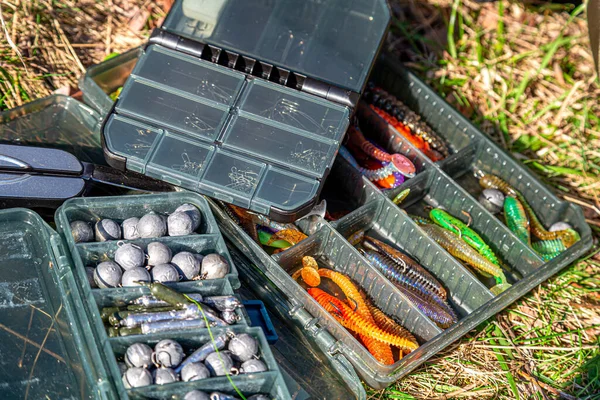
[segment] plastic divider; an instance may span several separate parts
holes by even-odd
[[[447,290],[449,302],[461,317],[467,315],[493,298],[494,296],[475,276],[452,257],[434,241],[420,232],[415,223],[395,205],[385,198],[381,198],[378,200],[370,202],[332,224],[332,225],[343,237],[347,237],[358,231],[362,231],[371,236],[395,246],[406,252],[415,259],[441,282]]]

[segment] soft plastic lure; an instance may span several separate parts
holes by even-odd
[[[410,193],[410,188],[408,188],[403,190],[395,196],[393,200],[392,200],[394,204],[398,205],[402,203],[408,196]]]
[[[258,230],[258,236],[259,240],[262,245],[267,245],[274,248],[281,249],[286,249],[292,246],[292,244],[284,240],[272,240],[274,234],[269,233],[262,230]]]
[[[542,241],[534,242],[532,246],[538,253],[548,254],[555,253],[559,253],[566,250],[564,243],[560,240],[555,239],[555,240]]]
[[[370,302],[368,302],[367,305],[372,316],[378,326],[387,333],[402,337],[405,337],[415,343],[417,343],[416,339],[410,332],[384,313]]]
[[[472,248],[453,233],[436,225],[428,224],[420,225],[427,235],[433,239],[453,256],[467,263],[473,267],[484,276],[493,276],[497,284],[490,290],[497,295],[512,285],[507,283],[506,278],[500,267],[492,263]]]
[[[506,196],[504,203],[504,214],[507,227],[524,243],[531,246],[530,224],[525,210],[522,204],[517,198],[510,196]]]
[[[344,327],[355,332],[372,338],[379,341],[402,349],[411,351],[418,348],[418,343],[413,342],[410,338],[397,336],[386,332],[373,323],[366,320],[355,312],[345,303],[338,299],[317,288],[309,288],[308,293],[327,310],[333,310],[333,314]]]
[[[412,134],[411,130],[405,125],[389,114],[385,111],[371,104],[370,108],[378,115],[382,118],[400,134],[422,152],[430,159],[435,162],[445,158],[440,153],[430,147],[429,143],[423,140],[422,138]]]
[[[423,293],[433,293],[444,299],[447,295],[446,291],[439,281],[417,262],[407,255],[387,244],[369,236],[364,236],[363,246],[368,250],[374,250],[390,258],[394,263],[395,270],[400,274],[404,275],[411,282],[411,286],[420,288]]]
[[[394,173],[394,169],[390,167],[391,163],[387,163],[387,165],[380,168],[374,169],[365,168],[361,166],[351,153],[344,145],[339,148],[339,154],[363,175],[368,179],[383,188],[395,188],[404,182],[404,178],[401,174],[398,178]]]
[[[285,229],[274,233],[271,237],[267,242],[266,245],[270,246],[274,243],[278,241],[283,240],[293,245],[294,245],[307,238],[307,235],[297,230]]]
[[[432,293],[425,292],[420,288],[415,287],[411,281],[401,274],[397,272],[392,261],[384,255],[374,251],[360,249],[361,252],[370,263],[374,267],[384,274],[390,281],[395,286],[421,311],[430,319],[442,328],[446,328],[456,322],[456,317],[444,300]]]
[[[357,148],[370,157],[382,162],[388,162],[398,172],[409,178],[414,177],[416,170],[414,164],[406,157],[397,153],[391,154],[379,148],[365,138],[361,131],[355,126],[351,126],[348,131],[349,144]]]
[[[499,260],[493,251],[477,233],[460,220],[443,210],[435,208],[430,211],[430,219],[440,226],[460,236],[463,240],[491,262],[497,265],[501,265]]]
[[[552,232],[545,229],[533,210],[524,197],[520,192],[513,188],[506,182],[497,176],[489,174],[483,174],[479,181],[480,185],[484,188],[488,188],[500,190],[507,196],[516,197],[521,203],[526,212],[529,219],[532,234],[542,240],[548,240],[561,239],[567,248],[571,246],[580,239],[579,235],[574,229],[568,229]]]
[[[448,148],[444,142],[425,122],[421,121],[420,116],[414,112],[394,96],[370,82],[367,86],[363,97],[367,102],[384,111],[401,123],[415,136],[421,138],[424,142],[428,143],[430,147],[440,153],[443,157],[447,157],[449,153]]]

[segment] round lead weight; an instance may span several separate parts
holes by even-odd
[[[202,216],[200,212],[197,207],[189,203],[185,203],[178,207],[174,212],[183,212],[187,214],[192,220],[192,232],[196,231],[199,227],[202,219]]]
[[[183,280],[191,280],[199,274],[200,270],[200,263],[193,253],[184,251],[177,254],[172,258],[171,262],[177,269]]]
[[[173,282],[178,282],[180,279],[179,273],[175,267],[171,264],[168,263],[164,264],[160,264],[153,267],[150,272],[153,281],[162,283]]]
[[[229,373],[233,367],[233,361],[230,355],[226,352],[222,352],[216,353],[216,352],[208,355],[204,362],[206,367],[208,368],[212,376],[221,376],[225,375]]]
[[[116,287],[120,284],[122,276],[122,270],[120,266],[116,263],[112,261],[102,262],[103,263],[98,264],[94,271],[94,280],[99,288],[112,288]]]
[[[200,362],[195,363],[190,363],[185,365],[181,371],[181,377],[182,381],[187,382],[200,380],[210,378],[210,372],[204,364]]]
[[[240,368],[240,373],[246,374],[264,372],[268,370],[268,369],[265,363],[260,360],[255,359],[251,359],[244,362],[243,362]]]
[[[204,392],[197,390],[193,390],[189,392],[184,396],[184,400],[211,400],[209,395]]]
[[[132,368],[137,367],[141,367],[146,368],[152,365],[152,348],[146,344],[142,343],[134,343],[128,347],[125,353],[124,358],[125,363],[128,367]]]
[[[93,267],[85,267],[86,273],[87,278],[91,288],[96,288],[98,287],[94,279],[94,274],[95,268]]]
[[[202,261],[201,272],[201,276],[205,279],[220,279],[225,277],[229,272],[230,267],[226,259],[220,255],[216,253],[212,253],[204,257]]]
[[[255,338],[246,333],[242,333],[235,336],[230,340],[228,346],[228,350],[231,351],[233,358],[242,362],[249,360],[257,355],[258,351],[258,343]]]
[[[96,241],[101,242],[113,240],[119,240],[121,237],[121,229],[119,225],[115,221],[108,219],[102,219],[95,224],[95,235]]]
[[[147,386],[152,384],[152,375],[147,369],[135,367],[136,368],[129,368],[125,373],[122,378],[123,383],[126,389]]]
[[[71,232],[74,239],[75,243],[89,242],[94,240],[94,232],[90,225],[86,222],[82,221],[72,221],[70,225]]]
[[[139,234],[137,230],[137,225],[140,219],[136,217],[125,219],[121,225],[123,235],[123,239],[128,240],[134,240],[140,238]]]
[[[160,366],[168,368],[173,368],[179,365],[182,361],[184,357],[184,353],[182,347],[175,341],[171,339],[162,340],[155,345],[154,352],[154,362]]]
[[[134,268],[143,267],[146,261],[145,254],[141,247],[130,243],[126,243],[119,247],[116,251],[114,257],[114,261],[120,265],[124,270],[128,270]]]
[[[152,374],[154,379],[154,384],[161,385],[176,382],[179,380],[177,374],[170,368],[161,368],[163,367],[155,369]]]
[[[563,221],[559,221],[550,226],[549,231],[552,232],[564,230],[569,229],[573,229],[573,227],[569,224]]]
[[[168,216],[167,221],[168,232],[169,236],[181,236],[190,235],[193,231],[193,222],[190,216],[183,212],[175,212]]]
[[[496,189],[484,189],[479,197],[479,201],[490,213],[495,214],[499,213],[503,209],[505,196],[502,192]]]
[[[147,247],[148,261],[148,265],[153,266],[161,264],[166,264],[171,262],[172,257],[172,253],[169,247],[162,243],[158,242],[150,242]]]
[[[139,221],[137,225],[137,230],[141,238],[153,238],[165,236],[167,232],[167,227],[163,217],[153,212],[150,212],[142,217]]]
[[[146,282],[148,283],[152,281],[151,275],[145,268],[141,267],[137,267],[127,270],[123,273],[121,281],[121,285],[124,287],[141,286],[140,282]]]
[[[226,310],[221,313],[221,319],[223,319],[227,324],[231,325],[235,324],[238,320],[238,315],[232,310]]]

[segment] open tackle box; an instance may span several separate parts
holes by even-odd
[[[175,2],[162,27],[154,31],[148,43],[139,53],[137,62],[102,126],[102,139],[107,162],[116,169],[133,171],[267,215],[277,220],[291,222],[306,214],[314,204],[331,167],[388,26],[390,15],[386,0],[335,0],[331,1],[259,0],[198,1],[182,0]],[[106,88],[103,77],[107,74],[100,71],[95,77],[98,86]],[[95,102],[102,109],[106,101]]]
[[[413,74],[386,55],[381,55],[369,79],[399,99],[415,112],[447,142],[451,153],[446,159],[434,163],[408,141],[389,128],[375,139],[388,150],[406,155],[416,164],[418,175],[394,190],[382,192],[339,156],[320,195],[320,199],[326,199],[331,207],[342,207],[351,212],[332,224],[320,220],[317,232],[294,247],[271,257],[212,201],[208,200],[221,231],[239,251],[232,252],[242,280],[261,297],[280,321],[294,322],[284,329],[296,338],[304,336],[314,358],[306,361],[316,369],[314,359],[328,361],[319,368],[316,380],[336,378],[331,393],[331,397],[335,399],[340,381],[359,399],[366,396],[360,380],[375,388],[382,388],[401,378],[485,320],[504,308],[586,252],[592,244],[591,231],[578,207],[560,200],[525,168],[483,134]],[[327,256],[331,268],[346,274],[361,286],[381,309],[416,335],[422,347],[390,366],[380,364],[329,314],[316,303],[290,276],[302,255]],[[444,330],[429,321],[418,308],[384,278],[345,238],[357,230],[364,230],[370,235],[397,246],[413,256],[442,283],[448,292],[449,301],[459,317],[459,322]],[[566,221],[576,229],[582,239],[550,262],[544,262],[536,253],[521,243],[499,218],[489,213],[476,201],[481,191],[473,174],[476,169],[497,175],[523,194],[546,227],[557,221]],[[442,206],[466,223],[468,212],[472,226],[511,269],[512,287],[496,296],[489,289],[492,283],[471,272],[428,236],[404,211],[423,215],[423,206]],[[107,93],[120,86],[132,62],[130,57],[142,54],[142,50],[110,60],[111,68],[105,63],[89,69],[81,85],[95,89],[84,96],[92,104],[112,104]],[[185,35],[197,34],[202,40],[221,63],[230,57],[223,58],[219,40],[214,45],[206,39],[219,29],[206,20],[197,24],[188,21],[173,31]],[[183,12],[178,2],[165,24],[172,27]],[[398,206],[390,200],[408,187],[411,194]],[[180,39],[181,48],[191,45],[189,41]],[[280,340],[281,354],[286,353],[284,342]],[[299,221],[300,227],[307,227],[307,221]],[[369,123],[384,123],[375,118]],[[302,376],[295,376],[297,382],[303,381]],[[148,161],[148,153],[139,158]],[[105,80],[112,75],[117,81]]]
[[[0,273],[2,290],[0,307],[1,345],[5,368],[0,388],[0,397],[5,398],[19,398],[122,399],[179,399],[194,388],[210,393],[218,391],[235,395],[231,382],[224,376],[195,381],[126,389],[121,379],[122,372],[117,363],[117,357],[122,357],[129,344],[141,342],[152,346],[162,339],[175,339],[188,354],[211,340],[208,329],[185,330],[109,338],[99,312],[103,307],[124,305],[150,291],[145,287],[91,288],[85,268],[112,258],[117,247],[130,242],[143,247],[149,242],[158,241],[168,246],[174,253],[185,250],[203,254],[218,253],[228,261],[231,271],[224,279],[202,280],[167,284],[185,293],[198,293],[204,296],[234,295],[233,287],[239,287],[238,274],[206,201],[202,196],[189,192],[166,194],[80,198],[67,201],[56,212],[55,220],[58,233],[50,228],[37,213],[26,209],[9,209],[0,211]],[[151,210],[158,213],[172,212],[178,204],[194,204],[202,213],[202,221],[195,234],[184,236],[169,236],[160,238],[82,243],[74,243],[69,223],[75,220],[95,222],[102,218],[110,218],[119,222],[128,217],[143,215]],[[243,308],[237,310],[238,322],[226,328],[211,328],[212,335],[216,336],[227,331],[235,334],[246,333],[258,340],[260,358],[266,365],[269,371],[232,376],[233,384],[247,396],[261,392],[275,399],[290,399],[284,379],[272,354],[262,329],[248,326],[248,319]]]

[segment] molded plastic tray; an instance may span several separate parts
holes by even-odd
[[[7,144],[57,148],[73,154],[83,161],[106,164],[100,144],[99,123],[100,117],[97,112],[86,105],[70,97],[62,95],[52,95],[0,113],[0,144]]]

